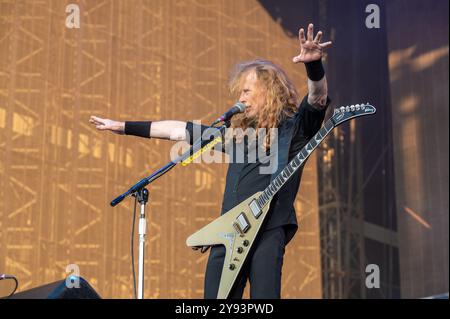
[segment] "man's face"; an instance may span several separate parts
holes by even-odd
[[[250,119],[254,119],[258,118],[260,110],[263,108],[265,101],[265,91],[258,81],[256,73],[253,70],[248,72],[248,74],[244,76],[241,89],[241,93],[239,98],[239,102],[243,103],[246,107],[245,113],[246,117]]]

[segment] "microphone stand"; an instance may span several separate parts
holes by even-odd
[[[138,291],[138,299],[144,299],[144,268],[145,244],[147,232],[147,224],[145,211],[145,207],[149,198],[149,192],[145,187],[169,171],[180,162],[182,162],[190,156],[191,152],[194,154],[214,141],[220,134],[223,135],[223,131],[230,126],[230,121],[226,119],[221,127],[214,131],[213,137],[205,146],[201,147],[202,137],[198,138],[193,144],[188,151],[185,152],[174,160],[168,163],[150,175],[144,178],[131,187],[124,193],[120,195],[111,201],[110,205],[114,207],[124,200],[128,196],[135,196],[140,205],[139,232],[139,240]],[[214,127],[215,123],[211,126]]]
[[[136,196],[137,200],[141,206],[139,222],[139,250],[138,273],[138,299],[143,299],[144,285],[144,265],[145,249],[144,251],[147,227],[145,211],[145,206],[148,201],[149,194],[148,190],[144,187],[135,193],[133,196]]]

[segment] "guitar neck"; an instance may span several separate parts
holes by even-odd
[[[289,163],[271,182],[265,189],[261,195],[257,200],[259,207],[264,207],[275,195],[281,188],[289,179],[302,165],[314,150],[333,129],[335,126],[331,118],[325,124],[291,161]]]

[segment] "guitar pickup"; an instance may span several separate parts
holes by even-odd
[[[249,207],[251,209],[252,213],[256,219],[257,218],[258,218],[262,212],[262,211],[259,206],[256,200],[255,199],[250,202]]]
[[[250,224],[245,214],[243,213],[241,213],[236,219],[236,220],[233,224],[233,226],[240,235],[243,236],[250,228]]]

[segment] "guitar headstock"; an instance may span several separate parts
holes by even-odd
[[[341,124],[346,121],[356,117],[367,115],[371,115],[376,113],[376,108],[368,103],[364,104],[359,104],[347,106],[343,106],[335,109],[332,118],[333,124],[336,126]]]

